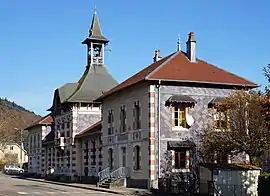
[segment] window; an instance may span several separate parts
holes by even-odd
[[[12,151],[13,150],[13,146],[10,146],[10,150]]]
[[[124,147],[122,147],[122,167],[126,167],[126,148]]]
[[[108,159],[108,161],[110,170],[111,169],[113,169],[113,150],[110,148],[108,151],[109,158],[108,156],[109,161]]]
[[[178,149],[180,150],[176,150],[175,153],[175,169],[181,169],[186,168],[186,150],[184,149]]]
[[[219,112],[214,110],[214,128],[217,129],[223,130],[224,129],[228,129],[230,128],[230,124],[228,112]]]
[[[141,129],[141,111],[140,104],[138,101],[134,103],[133,114],[134,120],[133,129],[136,130]]]
[[[108,112],[108,135],[114,134],[113,133],[113,128],[114,130],[113,123],[114,119],[113,116],[113,112],[114,111],[110,110]]]
[[[189,126],[187,124],[186,119],[186,115],[188,112],[188,107],[183,104],[179,105],[172,106],[172,118],[173,116],[172,122],[172,126],[174,127],[178,127],[189,128]]]
[[[141,152],[140,151],[140,146],[135,146],[134,149],[134,170],[140,170],[141,168],[140,163],[141,159],[140,161],[141,158],[140,155]]]
[[[225,153],[218,153],[217,156],[216,160],[218,164],[219,163],[228,163],[228,155]]]
[[[120,109],[120,132],[126,132],[126,110],[125,106],[122,106]]]

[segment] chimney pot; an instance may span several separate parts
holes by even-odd
[[[190,32],[188,37],[188,41],[186,42],[187,48],[187,57],[189,58],[190,62],[196,62],[196,42],[194,36],[194,32]]]

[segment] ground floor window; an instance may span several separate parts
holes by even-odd
[[[186,150],[184,149],[180,149],[182,148],[175,150],[175,157],[174,155],[175,159],[175,169],[181,169],[186,168],[187,162],[186,154]]]
[[[140,145],[139,147],[138,145],[134,147],[134,170],[140,170],[141,168],[141,167],[140,163],[141,165],[140,161],[141,162],[140,158],[141,160],[140,153],[141,155],[140,149]]]
[[[109,157],[108,156],[109,168],[112,169],[113,169],[113,149],[110,148],[108,151],[108,155]]]

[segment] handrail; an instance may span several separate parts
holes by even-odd
[[[116,180],[123,178],[127,177],[126,176],[126,168],[125,167],[121,167],[117,169],[112,172],[111,173],[110,175],[111,179]]]
[[[100,182],[106,179],[110,178],[110,168],[108,167],[103,170],[99,172],[98,171],[99,182]]]

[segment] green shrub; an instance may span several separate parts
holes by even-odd
[[[259,176],[258,185],[258,196],[269,196],[270,194],[270,173],[263,173]]]

